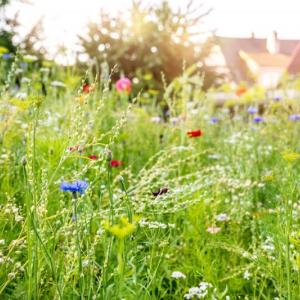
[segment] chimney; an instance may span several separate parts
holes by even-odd
[[[278,36],[276,31],[273,31],[268,37],[266,41],[266,47],[269,53],[274,54],[279,53],[279,43]]]

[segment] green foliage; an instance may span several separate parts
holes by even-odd
[[[10,0],[0,0],[0,7],[3,7],[9,4]]]
[[[1,19],[0,30],[0,47],[5,47],[9,52],[13,53],[17,50],[13,42],[13,37],[14,37],[16,33],[15,29],[18,24],[16,20],[16,17],[11,19],[5,17],[5,9],[10,2],[9,0],[0,0],[0,11],[3,15],[4,17],[2,21]]]
[[[246,106],[259,106],[257,99],[264,91],[257,87],[249,91],[244,107],[232,105],[234,116],[224,107],[216,108],[213,97],[201,90],[202,77],[196,76],[194,66],[187,68],[165,88],[164,98],[169,107],[170,116],[163,121],[160,107],[155,102],[155,95],[148,94],[150,101],[142,101],[144,96],[135,99],[110,88],[114,81],[104,73],[91,91],[85,93],[82,87],[85,79],[79,80],[77,70],[47,64],[51,69],[40,68],[39,64],[31,58],[21,72],[19,68],[25,62],[21,56],[17,56],[8,74],[2,74],[0,112],[0,299],[181,299],[185,298],[220,299],[298,299],[300,283],[300,206],[299,195],[300,145],[299,138],[300,122],[288,120],[289,114],[299,114],[299,104],[296,99],[268,100],[264,107],[263,122],[255,123]],[[84,179],[90,185],[83,194],[61,190],[61,182],[73,182]],[[201,129],[203,134],[193,138],[188,137],[187,131]],[[21,74],[25,79],[17,91],[14,79]],[[40,84],[41,75],[48,93],[44,96]],[[123,162],[113,166],[112,159]],[[234,104],[241,104],[238,98]]]
[[[4,47],[10,51],[8,52],[15,52],[16,49],[14,45],[13,44],[12,40],[13,36],[13,33],[3,30],[1,31],[0,32],[0,43],[1,47]]]

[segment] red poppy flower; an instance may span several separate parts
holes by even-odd
[[[90,91],[90,85],[87,83],[85,83],[82,88],[84,93],[89,93]]]
[[[110,166],[113,167],[120,167],[122,165],[122,161],[116,160],[111,160],[110,162]]]
[[[188,130],[187,135],[191,138],[199,137],[203,135],[202,131],[199,129],[197,130],[189,131]]]
[[[90,154],[89,159],[93,160],[97,160],[98,158],[99,157],[95,155],[91,155]]]

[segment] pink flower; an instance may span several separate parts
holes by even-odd
[[[220,227],[216,227],[212,226],[207,228],[207,232],[211,233],[212,234],[216,234],[220,232],[221,230],[221,228]]]
[[[130,93],[132,88],[132,84],[129,78],[123,77],[124,78],[120,78],[116,83],[116,88],[119,93],[124,92],[127,94],[129,94]]]

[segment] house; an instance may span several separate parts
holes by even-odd
[[[287,72],[294,75],[300,73],[300,40],[295,40],[279,39],[275,31],[266,38],[257,38],[253,35],[248,38],[217,37],[218,44],[210,60],[214,60],[216,69],[219,73],[223,73],[228,80],[238,83],[242,81],[255,82],[260,84],[268,88],[275,88],[283,74]]]

